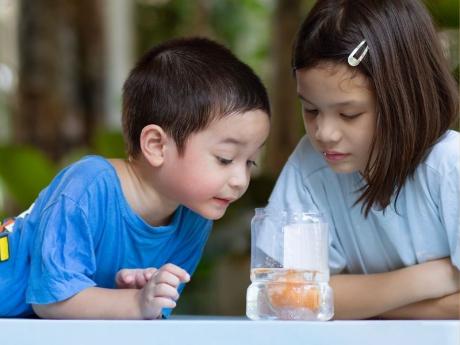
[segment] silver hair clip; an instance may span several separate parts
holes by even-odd
[[[369,50],[367,44],[362,54],[358,57],[360,58],[356,58],[355,55],[358,51],[366,42],[365,40],[364,40],[359,43],[359,44],[350,54],[348,57],[348,64],[353,67],[357,66],[364,58],[368,51]]]

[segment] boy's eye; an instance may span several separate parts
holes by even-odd
[[[220,157],[216,156],[217,159],[220,164],[224,165],[228,165],[232,163],[234,161],[232,160],[227,159]]]

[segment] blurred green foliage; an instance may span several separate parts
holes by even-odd
[[[444,28],[458,28],[459,24],[459,0],[424,0],[424,2],[434,18],[439,27]]]
[[[135,9],[135,15],[137,56],[141,55],[153,46],[168,39],[185,36],[206,36],[215,39],[228,47],[240,58],[248,64],[259,74],[263,75],[266,67],[270,48],[269,44],[270,28],[270,22],[274,4],[274,0],[235,0],[201,1],[175,0],[171,1],[146,2],[142,0],[138,2]]]
[[[120,158],[125,156],[122,134],[118,131],[111,131],[99,129],[93,138],[91,147],[82,147],[70,152],[59,162],[55,162],[46,157],[44,153],[34,147],[20,146],[9,144],[0,145],[0,183],[14,203],[19,209],[24,210],[28,208],[36,198],[41,190],[50,183],[54,176],[64,167],[76,161],[86,155],[94,154],[106,157],[115,157]],[[9,216],[15,216],[6,214],[4,210],[0,210],[0,220]]]
[[[9,193],[16,201],[20,205],[24,207],[30,204],[38,194],[41,189],[51,181],[56,172],[55,164],[51,161],[41,152],[36,149],[28,147],[21,147],[10,145],[5,145],[0,148],[0,178]]]

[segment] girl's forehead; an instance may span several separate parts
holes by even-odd
[[[314,66],[307,68],[303,68],[296,71],[296,76],[299,92],[303,89],[317,89],[322,86],[337,89],[346,92],[346,90],[363,88],[367,92],[372,91],[369,78],[357,69],[348,66],[344,64],[331,62],[322,62]]]

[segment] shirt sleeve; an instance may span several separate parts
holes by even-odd
[[[91,278],[95,272],[96,268],[93,241],[85,214],[77,204],[66,196],[60,196],[55,203],[46,208],[41,217],[31,249],[31,268],[26,296],[27,303],[34,304],[45,304],[58,302],[67,299],[86,288],[97,285]]]
[[[441,220],[446,230],[452,262],[460,271],[460,232],[459,228],[460,218],[460,162],[456,162],[455,168],[444,178],[442,180],[440,186],[439,209]]]

